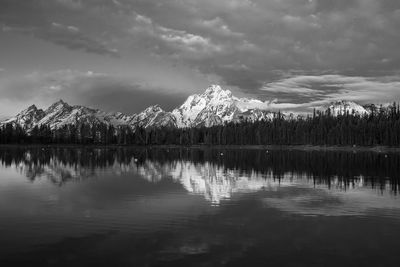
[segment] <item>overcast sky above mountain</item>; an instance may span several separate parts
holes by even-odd
[[[282,109],[304,110],[313,105],[318,105],[338,99],[355,100],[361,103],[374,102],[390,102],[400,99],[400,1],[394,0],[169,0],[0,0],[0,115],[12,115],[33,102],[43,107],[61,98],[72,104],[82,104],[104,109],[132,113],[137,112],[152,104],[159,104],[167,110],[181,104],[188,95],[201,92],[211,83],[218,83],[232,90],[235,95],[256,97]]]

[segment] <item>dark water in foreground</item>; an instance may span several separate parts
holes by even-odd
[[[0,148],[0,266],[266,266],[400,266],[400,198],[398,194],[400,182],[400,155],[368,152],[320,152],[247,150],[165,149],[116,148],[106,149],[48,148]]]

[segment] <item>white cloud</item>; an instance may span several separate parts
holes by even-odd
[[[333,75],[321,75],[317,76],[301,75],[280,80],[276,82],[268,83],[261,90],[282,95],[291,95],[293,99],[303,99],[304,103],[296,104],[275,103],[275,107],[302,108],[311,108],[321,106],[329,103],[333,101],[344,100],[354,101],[361,104],[372,103],[381,104],[400,100],[400,78],[396,76],[375,77],[377,78],[355,76]]]
[[[149,26],[152,26],[153,22],[150,18],[139,14],[137,14],[135,18],[136,21],[140,23],[142,23]]]
[[[153,38],[153,41],[157,41],[180,53],[190,53],[194,56],[200,56],[206,54],[211,54],[214,52],[218,52],[222,50],[222,47],[212,42],[210,38],[207,38],[200,35],[190,33],[186,31],[174,29],[162,26],[158,24],[153,22],[151,18],[138,14],[137,14],[134,20],[138,23],[132,28],[132,34],[144,34],[145,36]]]
[[[55,28],[57,28],[61,30],[67,30],[71,32],[80,32],[80,29],[78,27],[74,26],[66,26],[62,24],[56,22],[52,22],[51,26]]]
[[[73,26],[67,26],[67,29],[73,32],[78,32],[81,30],[77,27]]]
[[[228,25],[219,17],[215,17],[214,19],[208,20],[202,20],[198,22],[198,26],[205,29],[215,33],[215,34],[223,36],[239,38],[244,36],[244,34],[242,33],[232,31]]]

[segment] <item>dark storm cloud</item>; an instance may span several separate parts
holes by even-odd
[[[112,112],[118,111],[130,114],[139,112],[151,105],[158,104],[163,108],[167,110],[171,110],[184,101],[184,96],[173,93],[162,93],[156,88],[143,84],[134,84],[122,78],[99,73],[87,72],[81,72],[70,70],[62,70],[48,73],[36,72],[30,74],[17,81],[16,80],[10,81],[0,93],[3,100],[8,100],[12,102],[20,102],[32,104],[37,103],[38,99],[44,105],[48,105],[60,99],[67,101],[70,105],[84,105],[93,107]],[[155,99],[158,99],[158,103],[155,103]]]
[[[315,1],[316,7],[316,11],[321,12],[325,12],[342,11],[351,8],[357,7],[357,0],[337,0],[333,1],[329,0],[317,0],[319,1]]]
[[[375,75],[388,75],[398,70],[400,65],[400,55],[397,51],[400,43],[400,1],[345,0],[336,1],[326,0],[312,0],[296,1],[292,0],[272,1],[251,0],[245,1],[225,0],[213,1],[209,0],[197,1],[192,0],[180,1],[169,0],[163,1],[121,1],[119,3],[129,3],[133,14],[130,32],[137,44],[147,47],[152,53],[184,62],[206,74],[214,74],[220,76],[225,83],[249,90],[259,89],[266,82],[281,78],[276,75],[277,71],[286,71],[295,69],[308,73],[313,70],[315,74],[325,71],[350,75],[366,76]]]
[[[108,48],[100,42],[88,37],[80,32],[79,28],[72,26],[68,26],[62,25],[58,23],[53,22],[50,27],[43,31],[37,31],[35,35],[36,36],[44,40],[49,41],[56,44],[64,46],[70,49],[83,50],[87,52],[105,55],[118,56],[118,52],[116,49],[112,49]]]
[[[55,0],[51,2],[38,0],[3,0],[0,5],[0,20],[5,26],[35,30],[38,37],[74,49],[83,49],[89,52],[111,54],[116,53],[101,42],[87,36],[82,32],[73,32],[61,27],[53,27],[52,22],[79,27],[86,23],[91,33],[95,33],[100,41],[102,31],[118,40],[145,47],[152,53],[182,61],[205,73],[219,75],[228,85],[235,85],[245,89],[259,89],[263,83],[276,78],[273,74],[275,70],[299,69],[304,71],[317,70],[336,70],[344,74],[352,72],[361,75],[378,70],[392,71],[399,69],[400,55],[397,51],[400,41],[400,2],[393,0],[386,1],[366,0],[289,0],[273,1],[251,0],[167,0],[163,1],[149,0],[89,0],[85,1],[71,0]],[[238,80],[238,73],[242,73],[244,77]],[[74,25],[73,20],[81,25]],[[95,24],[103,29],[96,29]],[[240,70],[240,66],[246,66]]]
[[[32,35],[43,40],[75,50],[83,50],[90,53],[94,53],[103,55],[118,56],[118,50],[109,48],[102,40],[90,36],[82,32],[78,27],[70,25],[64,25],[58,22],[57,19],[62,19],[72,14],[70,10],[66,10],[62,8],[61,4],[57,5],[57,1],[53,2],[37,0],[29,0],[25,1],[17,0],[2,0],[0,3],[0,21],[3,31],[10,31],[23,33]],[[68,1],[62,1],[64,4]]]
[[[307,92],[295,86],[292,90],[274,86],[287,79],[302,79],[307,76],[337,75],[342,78],[359,78],[369,82],[380,82],[385,77],[393,77],[400,72],[400,30],[400,0],[284,0],[276,1],[254,0],[61,0],[48,1],[40,0],[1,0],[0,5],[0,21],[5,29],[21,29],[45,40],[71,48],[99,54],[116,55],[116,50],[110,49],[109,44],[117,47],[122,57],[144,52],[171,62],[178,62],[208,75],[216,76],[226,85],[235,86],[247,93],[258,94],[289,101],[293,104],[321,101],[342,96],[354,99],[355,95],[346,92],[360,93],[359,87],[349,86],[345,91],[333,85],[324,77]],[[388,92],[397,97],[395,88],[367,86],[367,96],[388,98],[382,94],[376,95],[374,91]]]

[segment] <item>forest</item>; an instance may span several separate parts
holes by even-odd
[[[90,145],[180,145],[188,146],[195,145],[301,145],[374,146],[378,145],[389,146],[400,146],[400,109],[394,103],[390,108],[373,111],[368,115],[361,116],[347,113],[339,116],[332,116],[329,111],[323,112],[315,111],[307,117],[288,119],[278,112],[273,120],[260,121],[254,122],[246,121],[238,123],[228,123],[219,126],[188,128],[181,129],[175,128],[147,128],[115,127],[102,124],[90,125],[86,124],[76,125],[66,125],[61,128],[51,130],[48,126],[36,126],[28,132],[19,126],[8,124],[0,127],[0,144],[67,144]]]

